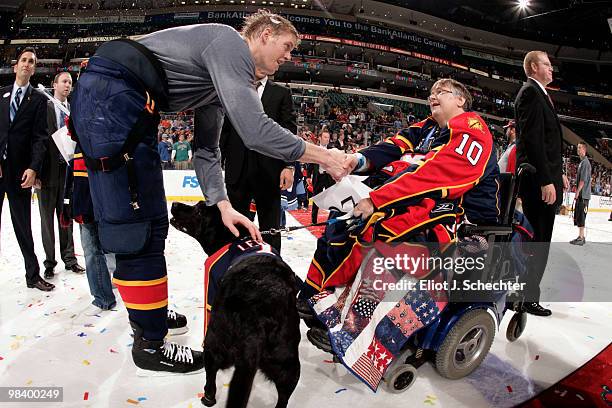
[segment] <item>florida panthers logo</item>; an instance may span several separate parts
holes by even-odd
[[[468,118],[468,127],[471,129],[477,129],[481,131],[485,131],[484,130],[482,123],[478,119],[474,118]]]

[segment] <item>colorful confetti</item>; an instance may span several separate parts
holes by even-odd
[[[33,379],[32,381],[31,379],[27,381],[26,384],[28,386],[29,386],[33,383]]]
[[[587,337],[593,340],[595,339],[595,337],[588,335]]]
[[[104,333],[104,332],[108,329],[104,328],[100,331],[100,334]]]
[[[91,345],[93,342],[93,340],[89,339],[86,343],[87,345]]]
[[[139,404],[139,402],[131,399],[127,399],[127,402],[132,404],[137,405]]]
[[[435,405],[435,400],[437,400],[437,398],[438,397],[434,396],[427,395],[425,401],[424,399],[424,403],[430,404],[431,405]]]
[[[324,363],[333,364],[335,364],[333,360],[323,360]]]
[[[89,392],[85,392],[83,396],[83,400],[87,401],[89,397]]]
[[[536,355],[535,358],[536,361],[539,360],[540,356],[538,355]]]
[[[82,363],[87,366],[89,366],[91,363],[87,360],[83,360]]]
[[[83,332],[80,333],[76,335],[79,337],[85,337],[88,335]]]
[[[111,348],[109,351],[112,353],[119,353],[117,351]]]
[[[137,399],[139,402],[144,401],[148,400],[147,399],[146,397],[138,397]]]
[[[198,393],[197,396],[198,399],[200,399],[204,397],[204,393]]]
[[[507,388],[508,392],[512,393],[513,391],[511,386],[509,385],[507,385]]]
[[[348,391],[347,390],[346,388],[341,388],[337,390],[336,389],[335,394],[338,394],[344,391]]]
[[[1,355],[0,357],[0,361],[4,360],[4,359]]]

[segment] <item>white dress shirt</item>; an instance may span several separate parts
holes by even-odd
[[[261,100],[266,85],[268,80],[268,76],[266,76],[258,81],[256,81],[261,83],[261,86],[258,87],[257,90],[260,100]]]
[[[20,97],[20,102],[19,107],[22,104],[26,93],[30,85],[29,83],[24,86],[20,87],[18,86],[16,82],[15,81],[13,88],[10,98],[10,102],[8,103],[12,104],[13,101],[18,88],[21,88],[22,90]]]

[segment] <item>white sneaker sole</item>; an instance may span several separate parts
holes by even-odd
[[[184,327],[172,329],[168,329],[168,336],[175,336],[184,334],[188,332],[189,330],[188,326],[184,326]]]
[[[166,377],[191,375],[200,374],[204,372],[204,368],[194,371],[183,373],[178,372],[160,371],[147,370],[139,368],[137,368],[136,376],[141,377]]]

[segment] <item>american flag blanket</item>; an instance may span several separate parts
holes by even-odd
[[[427,271],[423,270],[416,274],[404,273],[398,270],[380,271],[373,267],[373,260],[379,253],[372,251],[365,258],[352,284],[322,291],[309,300],[318,318],[327,327],[334,353],[347,368],[375,392],[385,372],[395,357],[399,355],[411,335],[433,322],[447,305],[447,296],[445,291],[422,288],[420,282],[442,282],[443,276],[433,276]],[[422,247],[423,254],[412,253],[413,256],[421,256],[427,252],[427,248]],[[411,251],[419,251],[419,246],[412,246]],[[388,287],[395,285],[390,291]]]

